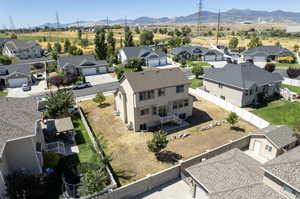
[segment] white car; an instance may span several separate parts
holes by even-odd
[[[36,76],[36,79],[39,80],[44,80],[45,78],[43,74],[42,73],[38,73]]]
[[[31,86],[26,83],[27,84],[23,84],[22,86],[22,90],[25,91],[30,91],[31,90]]]

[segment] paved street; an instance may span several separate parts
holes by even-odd
[[[98,92],[104,92],[113,91],[117,89],[119,85],[119,82],[110,82],[112,83],[107,83],[93,86],[93,87],[88,88],[79,90],[73,90],[74,96],[75,97],[80,97],[93,95],[97,93]]]

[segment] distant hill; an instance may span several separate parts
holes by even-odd
[[[283,11],[282,10],[270,11],[259,11],[247,9],[246,10],[236,9],[232,9],[221,13],[221,19],[222,23],[232,24],[233,23],[300,23],[300,13]],[[165,24],[196,23],[198,18],[198,12],[190,15],[172,18],[165,18],[167,17],[159,18],[153,18],[145,16],[137,18],[138,19],[127,20],[127,23],[133,25]],[[202,11],[202,22],[206,23],[210,23],[217,22],[218,13],[207,11]],[[101,25],[106,24],[106,20],[101,20],[97,21],[81,21],[78,23],[82,26],[90,26]],[[118,19],[116,20],[109,20],[109,24],[124,24],[124,19]],[[38,27],[44,27],[46,26],[51,27],[57,27],[56,23],[47,23]],[[61,24],[61,27],[66,27],[73,26],[77,25],[77,21],[73,23],[65,24]]]

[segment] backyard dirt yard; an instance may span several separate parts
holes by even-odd
[[[106,101],[108,106],[100,108],[92,101],[87,101],[80,104],[87,116],[93,130],[100,141],[101,144],[105,146],[105,150],[107,154],[111,154],[112,160],[111,164],[122,185],[135,181],[148,175],[155,173],[172,166],[172,163],[161,162],[157,161],[153,153],[149,152],[147,146],[147,141],[152,137],[151,133],[137,133],[128,131],[125,124],[118,117],[114,115],[113,104],[113,97],[109,96]],[[247,135],[257,129],[244,121],[238,121],[237,126],[245,131],[237,131],[231,130],[229,124],[225,124],[207,131],[200,131],[201,127],[207,126],[214,121],[222,120],[229,114],[221,108],[200,98],[199,100],[194,102],[194,111],[193,116],[190,121],[191,127],[181,131],[169,135],[169,137],[186,133],[191,135],[183,139],[169,142],[168,147],[164,150],[183,156],[183,160],[204,152],[209,149],[212,149]]]

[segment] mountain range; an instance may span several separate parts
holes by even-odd
[[[246,9],[232,9],[221,13],[221,22],[226,24],[239,23],[300,23],[300,13],[284,11],[280,10],[272,11],[261,11]],[[172,18],[162,17],[164,18],[153,18],[145,16],[134,19],[128,19],[127,23],[131,25],[145,25],[176,24],[183,24],[181,23],[189,24],[193,24],[197,23],[198,17],[198,12],[187,16],[183,16]],[[68,27],[78,25],[88,27],[100,25],[105,25],[107,22],[107,20],[99,20],[97,21],[82,21],[71,23],[65,24],[61,24],[61,27]],[[204,23],[212,23],[217,22],[218,18],[218,13],[213,12],[209,11],[203,11],[201,14],[201,21]],[[108,21],[110,25],[124,24],[125,20],[123,19],[118,19],[116,20],[110,20]],[[38,27],[44,27],[46,26],[51,27],[55,27],[58,25],[55,23],[47,23]]]

